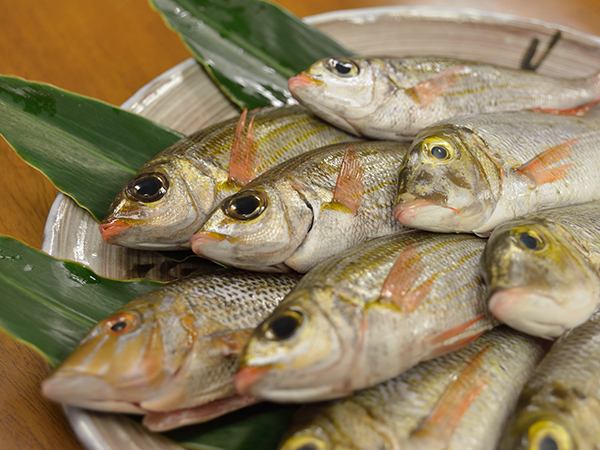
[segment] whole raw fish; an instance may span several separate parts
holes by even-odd
[[[595,313],[588,321],[569,332],[557,341],[535,371],[524,387],[517,403],[517,409],[511,416],[511,420],[503,434],[503,438],[498,448],[502,450],[576,450],[597,450],[600,445],[600,359],[600,313]]]
[[[396,219],[407,226],[441,232],[473,232],[486,237],[499,224],[516,217],[545,208],[564,206],[600,199],[600,120],[529,112],[514,112],[482,115],[455,119],[424,129],[414,141],[400,171],[397,205],[394,211]]]
[[[568,207],[550,209],[529,214],[498,226],[491,235],[482,257],[482,261],[489,298],[489,309],[495,317],[514,328],[530,334],[547,338],[554,338],[587,320],[600,303],[600,202],[596,201]]]
[[[485,63],[440,57],[417,56],[411,57],[325,58],[289,80],[289,90],[298,101],[322,118],[351,133],[381,139],[411,140],[421,129],[437,122],[455,117],[484,113],[542,108],[548,110],[563,110],[586,105],[568,112],[583,113],[589,108],[587,104],[600,99],[600,72],[588,78],[559,78],[541,75],[530,71],[516,70]]]
[[[231,266],[260,271],[285,271],[291,269],[304,273],[330,256],[372,238],[403,230],[404,226],[393,219],[392,212],[397,190],[397,178],[399,167],[408,148],[408,144],[384,141],[335,144],[300,155],[274,167],[255,179],[238,192],[224,201],[214,210],[198,233],[191,237],[191,249],[199,255]]]
[[[433,358],[464,346],[498,323],[487,311],[484,283],[479,272],[479,261],[485,242],[472,235],[434,234],[412,231],[374,239],[330,258],[307,273],[293,291],[289,293],[269,318],[259,325],[247,344],[234,383],[239,393],[277,401],[301,402],[340,397],[396,376],[421,361]]]
[[[238,271],[221,271],[182,279],[165,285],[135,299],[92,328],[73,352],[41,385],[45,396],[58,402],[101,411],[121,412],[145,415],[144,424],[153,430],[164,430],[192,423],[201,422],[258,401],[237,395],[232,383],[242,349],[255,326],[269,314],[283,297],[299,281],[299,274],[263,274]]]
[[[232,194],[268,167],[311,149],[339,142],[357,139],[315,117],[301,106],[288,106],[279,108],[266,108],[249,113],[251,117],[247,125],[245,112],[237,119],[232,119],[209,127],[182,139],[147,162],[117,195],[100,227],[105,242],[133,248],[159,250],[178,250],[189,247],[189,237],[200,228],[210,211],[224,198]]]
[[[395,378],[342,399],[305,405],[296,413],[285,435],[280,450],[318,449],[323,450],[437,450],[489,450],[495,447],[523,386],[550,346],[547,342],[512,330],[502,326],[485,333],[469,345],[457,351],[419,364]]]

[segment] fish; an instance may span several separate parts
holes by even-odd
[[[42,383],[42,393],[48,398],[57,402],[93,410],[143,415],[143,425],[154,431],[163,431],[189,424],[203,422],[260,400],[237,395],[232,382],[242,350],[254,327],[265,318],[300,279],[298,274],[265,274],[222,269],[217,271],[190,276],[166,284],[136,298],[94,326],[73,351]]]
[[[587,202],[600,198],[600,119],[560,116],[528,111],[517,112],[487,114],[453,119],[422,130],[413,143],[400,169],[396,205],[394,211],[395,218],[406,226],[438,232],[474,233],[486,238],[500,223],[538,210]]]
[[[342,143],[316,149],[290,159],[268,170],[221,203],[212,213],[197,233],[190,240],[192,250],[198,255],[229,266],[258,271],[296,271],[305,273],[330,256],[372,238],[407,229],[394,219],[392,214],[397,188],[397,176],[400,165],[408,148],[408,144],[390,141],[367,141],[348,144]]]
[[[491,313],[501,321],[520,331],[549,339],[557,338],[568,330],[585,322],[598,307],[600,300],[600,200],[566,207],[549,209],[532,213],[499,225],[491,234],[481,260],[489,299],[488,303]]]
[[[499,326],[485,333],[467,346],[446,355],[420,363],[396,377],[370,388],[359,391],[345,398],[304,405],[296,412],[282,440],[279,450],[360,450],[364,449],[401,450],[488,450],[495,447],[513,409],[522,388],[550,347],[550,342],[512,330],[505,326]]]
[[[418,363],[461,348],[498,323],[487,311],[485,288],[479,269],[479,260],[486,241],[472,235],[439,234],[411,230],[371,240],[333,256],[309,271],[266,320],[257,327],[246,345],[234,383],[239,394],[280,402],[307,402],[340,397],[394,377]]]
[[[351,142],[358,139],[317,118],[300,105],[273,107],[244,112],[238,117],[205,128],[184,138],[160,152],[141,167],[132,179],[127,182],[117,194],[99,228],[104,242],[136,249],[166,251],[188,249],[190,236],[200,228],[210,211],[224,198],[234,193],[267,168],[310,149],[345,141]]]
[[[503,434],[498,450],[540,450],[559,449],[598,450],[600,441],[600,380],[598,376],[600,365],[600,312],[596,312],[583,324],[569,331],[558,339],[533,373],[521,392],[516,408]]]
[[[350,133],[375,139],[412,140],[420,130],[435,123],[455,117],[488,113],[535,109],[562,114],[585,114],[600,98],[600,72],[585,78],[561,78],[542,75],[531,71],[514,69],[481,62],[435,56],[411,56],[407,57],[328,57],[320,60],[288,81],[289,90],[295,99],[323,119]]]

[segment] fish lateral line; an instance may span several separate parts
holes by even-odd
[[[354,147],[351,143],[347,148],[345,152],[335,186],[332,200],[323,206],[324,209],[337,209],[341,207],[343,211],[347,211],[353,215],[357,214],[364,195],[364,171],[360,160],[357,156]]]
[[[488,344],[469,360],[454,378],[437,402],[423,425],[411,434],[411,439],[431,438],[445,442],[449,441],[472,402],[475,401],[489,383],[490,377],[483,366],[484,362],[484,355],[492,344]]]
[[[573,163],[565,164],[552,168],[550,166],[563,160],[571,156],[573,151],[573,144],[579,140],[579,138],[575,138],[546,150],[515,170],[515,173],[526,176],[531,180],[535,187],[564,178],[570,173],[571,169],[575,164]]]
[[[433,285],[433,279],[429,278],[425,282],[415,289],[409,294],[410,289],[414,286],[425,267],[418,251],[414,246],[414,243],[410,243],[404,249],[392,267],[382,286],[379,297],[395,304],[405,312],[411,312],[416,309],[422,300],[431,292]]]
[[[435,100],[437,96],[438,96],[447,90],[464,76],[467,74],[467,64],[462,64],[441,72],[428,79],[423,81],[408,89],[406,91],[413,99],[423,107],[427,106]]]
[[[238,185],[244,186],[256,177],[262,160],[263,152],[259,153],[254,144],[254,122],[255,116],[253,115],[247,128],[245,126],[248,109],[244,109],[240,116],[235,132],[231,148],[228,178]]]

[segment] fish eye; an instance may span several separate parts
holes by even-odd
[[[453,152],[451,144],[444,140],[436,137],[432,137],[424,140],[423,143],[423,149],[425,154],[429,160],[435,163],[446,162],[450,161],[453,156]]]
[[[298,436],[294,436],[286,441],[283,448],[291,450],[326,450],[328,447],[324,442],[317,438],[312,436],[306,436],[300,435]]]
[[[272,317],[266,324],[265,337],[270,340],[274,340],[279,341],[288,339],[293,336],[303,323],[304,317],[301,312],[294,310],[287,310]]]
[[[162,198],[167,192],[169,185],[166,175],[156,172],[151,173],[144,174],[135,178],[127,185],[126,192],[127,195],[134,200],[146,203],[154,202]]]
[[[125,333],[129,331],[135,327],[138,322],[137,317],[129,313],[125,313],[107,319],[103,325],[104,330],[110,334],[116,335]]]
[[[544,247],[544,243],[539,236],[530,233],[526,231],[519,233],[518,238],[519,244],[523,247],[530,250],[539,250]]]
[[[573,447],[571,439],[566,429],[558,424],[550,421],[541,421],[535,423],[529,428],[528,433],[529,441],[528,450],[572,450]]]
[[[244,191],[230,197],[228,201],[224,205],[223,210],[226,215],[234,219],[244,221],[253,219],[261,215],[267,205],[267,198],[263,193],[256,191]]]
[[[325,66],[332,72],[337,75],[344,77],[353,77],[359,74],[359,69],[358,65],[349,59],[343,58],[332,58],[327,59]]]

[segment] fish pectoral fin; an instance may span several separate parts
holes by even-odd
[[[435,100],[436,97],[444,92],[461,79],[461,77],[467,74],[467,64],[462,64],[443,71],[430,78],[419,83],[406,91],[422,106],[426,106]]]
[[[143,419],[142,423],[150,430],[156,432],[162,432],[187,425],[203,423],[228,413],[259,402],[262,400],[251,397],[236,395],[212,401],[206,404],[190,408],[164,412],[149,412]]]
[[[489,383],[490,377],[483,367],[485,353],[491,345],[487,345],[471,358],[454,378],[437,402],[429,415],[423,424],[411,434],[411,440],[416,439],[422,440],[429,439],[435,439],[435,441],[450,442],[452,436],[463,416],[471,404]]]
[[[353,146],[351,143],[347,148],[342,162],[336,183],[332,200],[323,206],[324,209],[332,209],[341,210],[356,215],[360,206],[364,193],[364,173],[360,159],[357,156]]]
[[[600,96],[598,98],[586,104],[582,105],[578,107],[562,109],[554,108],[535,108],[531,110],[545,113],[559,115],[579,116],[580,117],[585,116],[593,106],[600,102]]]
[[[458,336],[475,323],[488,317],[486,314],[484,314],[461,324],[453,327],[448,330],[434,333],[425,338],[426,346],[435,348],[429,355],[428,353],[428,358],[434,358],[448,353],[464,347],[485,332],[485,330],[455,341],[449,344],[442,345],[444,342]]]
[[[565,164],[551,168],[552,165],[570,157],[573,151],[573,145],[579,138],[575,138],[548,149],[538,155],[514,171],[516,173],[527,176],[537,186],[564,178],[568,175],[575,163]]]
[[[262,152],[259,154],[254,142],[254,115],[251,120],[246,131],[245,125],[247,110],[246,108],[240,116],[236,129],[231,149],[228,178],[239,185],[244,186],[256,177],[262,160]]]
[[[406,246],[392,267],[382,287],[379,298],[396,304],[403,312],[412,312],[429,293],[433,286],[433,279],[428,279],[415,289],[415,285],[424,268],[424,265],[418,252],[412,243]]]
[[[220,334],[216,336],[209,336],[209,337],[213,346],[220,351],[223,357],[234,356],[240,356],[254,329],[242,329]]]

